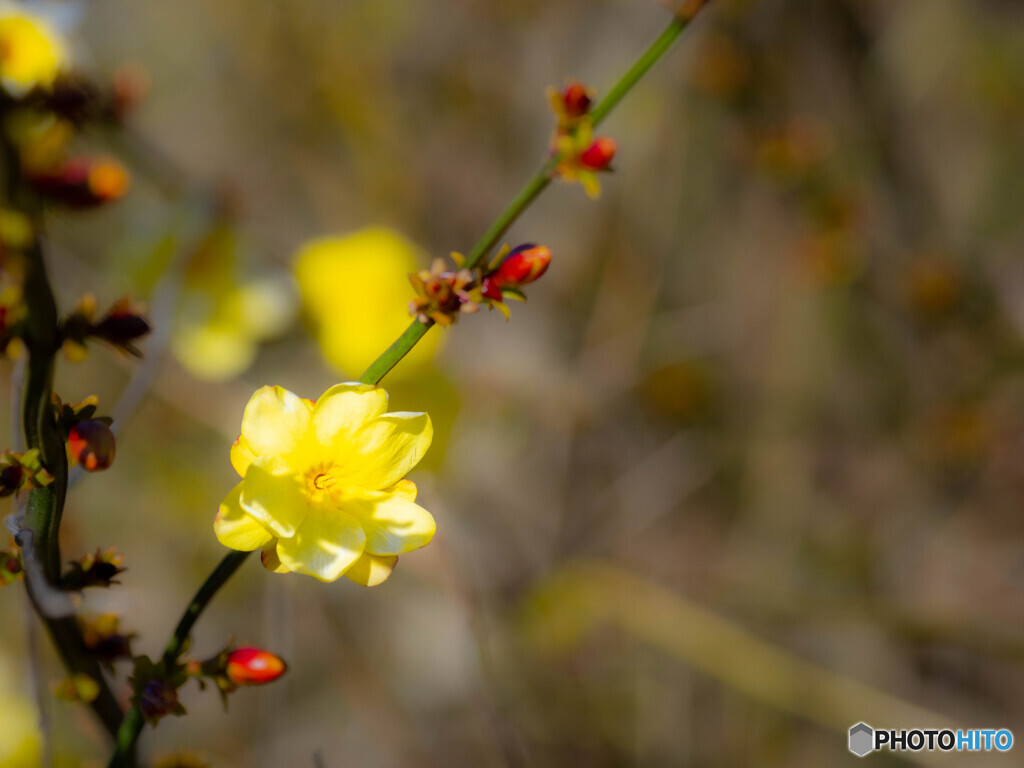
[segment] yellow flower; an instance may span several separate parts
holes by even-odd
[[[317,338],[327,362],[344,375],[356,377],[404,331],[410,322],[406,309],[412,295],[407,276],[419,269],[426,260],[415,245],[394,231],[384,228],[368,228],[346,236],[320,239],[307,244],[296,254],[295,271],[306,310],[317,327]],[[440,334],[428,334],[409,354],[395,372],[400,376],[429,361],[436,352]]]
[[[66,57],[64,42],[42,18],[23,12],[11,4],[0,5],[0,80],[5,90],[14,95],[21,95],[37,87],[49,87],[65,63]]]
[[[250,367],[258,356],[261,343],[282,333],[293,320],[296,307],[293,287],[289,279],[276,276],[243,282],[237,278],[238,238],[234,225],[227,223],[215,227],[193,255],[186,271],[185,283],[171,341],[172,352],[185,369],[198,378],[219,381],[236,377]]]
[[[240,435],[231,449],[231,463],[243,479],[222,501],[213,527],[220,543],[230,548],[248,552],[262,547],[262,562],[270,571],[306,573],[328,583],[343,575],[366,587],[381,583],[391,574],[399,555],[427,545],[435,533],[433,516],[415,503],[416,486],[404,477],[419,461],[431,443],[433,429],[427,413],[387,412],[387,394],[381,388],[352,382],[333,386],[314,403],[280,387],[263,387],[253,395],[244,412]]]
[[[239,286],[227,285],[214,292],[195,291],[184,296],[172,339],[172,350],[178,360],[192,375],[206,380],[219,381],[236,377],[250,367],[258,355],[261,342],[278,335],[292,321],[295,303],[286,280],[266,278]]]
[[[0,655],[0,696],[3,702],[2,715],[0,715],[0,768],[34,768],[40,764],[40,737],[37,725],[37,717],[33,701],[22,692],[13,673],[14,665],[9,657]]]

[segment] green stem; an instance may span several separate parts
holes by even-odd
[[[634,63],[591,112],[592,123],[595,127],[600,124],[619,103],[622,99],[653,66],[671,46],[688,25],[691,19],[679,16],[674,19],[659,36]]]
[[[427,332],[433,324],[433,320],[426,323],[414,320],[401,335],[370,366],[360,377],[361,382],[375,385],[404,357]]]
[[[39,449],[41,462],[54,479],[48,486],[30,490],[22,525],[24,535],[16,538],[26,543],[23,549],[26,589],[35,611],[44,622],[68,673],[87,675],[99,685],[99,693],[90,705],[111,736],[116,733],[123,716],[120,706],[109,687],[101,669],[86,647],[68,595],[59,589],[61,560],[58,532],[65,501],[68,473],[64,442],[54,421],[51,403],[55,358],[61,347],[56,304],[48,277],[40,243],[41,214],[38,202],[23,184],[18,150],[9,141],[0,140],[4,197],[7,206],[28,216],[33,224],[34,241],[24,254],[23,299],[27,316],[22,338],[28,353],[22,410],[22,425],[27,449]]]
[[[499,215],[467,255],[465,268],[473,268],[493,250],[506,232],[519,217],[540,195],[552,181],[552,173],[561,157],[556,153],[549,157],[521,189],[504,211]],[[591,112],[593,126],[599,125],[637,83],[667,51],[689,23],[690,18],[674,17],[666,28],[634,63]],[[379,357],[369,367],[359,379],[365,383],[377,384],[419,341],[434,324],[414,321],[401,336]]]
[[[491,225],[467,255],[466,268],[474,267],[491,252],[508,229],[551,183],[553,171],[560,158],[556,153],[549,156],[538,170]],[[199,590],[180,622],[165,651],[164,662],[169,667],[176,662],[184,647],[193,624],[216,592],[230,577],[250,553],[246,552],[230,552],[221,562]],[[599,124],[665,52],[688,24],[689,19],[676,16],[666,29],[631,67],[592,112],[594,126]],[[415,320],[367,369],[359,379],[364,383],[377,385],[424,336],[435,323]],[[134,764],[134,748],[143,726],[143,717],[134,706],[127,714],[117,738],[117,749],[108,768],[124,768]]]
[[[230,551],[222,560],[202,585],[185,611],[165,649],[162,661],[169,666],[176,663],[186,644],[192,628],[202,612],[218,591],[242,565],[252,552]]]
[[[170,672],[186,646],[193,626],[209,603],[219,590],[248,558],[251,552],[230,551],[221,561],[201,586],[184,612],[165,649],[162,659],[165,671]],[[124,768],[135,764],[135,746],[144,725],[144,718],[138,707],[133,705],[125,716],[116,737],[116,750],[109,764],[110,768]]]

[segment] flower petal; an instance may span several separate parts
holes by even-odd
[[[239,435],[231,446],[230,453],[230,460],[233,467],[240,476],[244,478],[247,470],[250,465],[256,457],[253,453],[245,439]]]
[[[229,548],[241,551],[251,551],[259,548],[272,539],[272,534],[254,518],[245,512],[240,503],[241,494],[243,483],[239,483],[220,504],[214,523],[214,531],[220,543]]]
[[[360,559],[344,573],[347,578],[360,585],[369,587],[376,586],[382,583],[390,576],[398,562],[398,556],[377,556],[364,552]]]
[[[302,445],[309,429],[311,414],[308,402],[280,386],[265,386],[254,393],[244,411],[241,428],[241,437],[253,455],[265,459],[274,459],[274,466],[277,470],[288,466],[287,458]]]
[[[278,539],[274,538],[263,546],[261,553],[261,564],[268,570],[275,573],[286,573],[290,572],[288,568],[282,564],[277,554],[277,549]]]
[[[436,529],[435,521],[428,511],[400,495],[381,492],[351,492],[340,503],[340,508],[357,519],[366,534],[366,551],[375,555],[397,555],[423,547],[431,541]]]
[[[387,408],[387,394],[383,389],[370,385],[358,383],[342,383],[330,388],[319,399],[314,406],[312,417],[317,443],[326,451],[330,453],[344,452],[348,446],[352,446],[352,436],[366,423],[385,412]]]
[[[322,581],[328,582],[336,580],[360,558],[365,548],[366,536],[358,521],[351,516],[337,510],[314,508],[292,537],[278,539],[277,554],[281,564],[290,570],[313,576]]]
[[[250,515],[280,537],[292,537],[309,512],[310,500],[298,475],[276,475],[268,471],[268,465],[272,466],[275,460],[261,457],[251,464],[241,485],[241,507]]]
[[[396,412],[377,417],[367,424],[355,434],[352,450],[337,476],[338,482],[346,486],[377,490],[386,488],[398,482],[419,462],[431,443],[433,430],[430,418],[426,413],[414,413]]]
[[[411,502],[415,501],[417,496],[418,490],[414,482],[407,479],[399,480],[395,485],[383,489],[383,493],[397,495]]]

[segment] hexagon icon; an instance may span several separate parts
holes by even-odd
[[[848,750],[859,757],[863,757],[873,751],[873,728],[862,721],[853,726],[849,730],[849,735]]]

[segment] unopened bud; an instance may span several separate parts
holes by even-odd
[[[617,151],[617,144],[615,140],[604,136],[598,136],[588,148],[581,153],[579,160],[580,164],[587,168],[600,171],[607,170]]]
[[[113,463],[115,452],[115,438],[110,428],[103,420],[89,419],[75,424],[71,429],[68,436],[67,445],[69,460],[72,464],[80,464],[87,471],[92,472],[106,469]]]
[[[11,465],[3,468],[0,472],[0,497],[4,497],[12,495],[21,488],[24,478],[24,468],[19,465]]]
[[[562,91],[561,96],[564,107],[565,113],[568,117],[581,117],[589,111],[592,101],[587,89],[583,84],[577,81],[573,81],[568,83]]]
[[[274,681],[283,675],[287,670],[287,665],[282,659],[267,651],[253,647],[244,647],[232,650],[228,653],[225,669],[225,674],[229,681],[235,685],[241,686],[266,684]]]
[[[133,342],[148,334],[151,329],[147,320],[137,313],[130,311],[116,311],[112,309],[100,322],[93,326],[92,331],[93,335],[119,347],[128,347]]]
[[[92,208],[120,198],[127,192],[130,181],[128,173],[120,164],[112,160],[91,158],[74,158],[56,169],[35,174],[29,179],[39,191],[55,201],[73,208],[84,209]]]
[[[533,282],[544,274],[550,263],[552,255],[550,250],[546,246],[531,244],[524,244],[513,249],[505,259],[501,262],[496,271],[489,276],[490,282],[498,287],[519,286]]]

